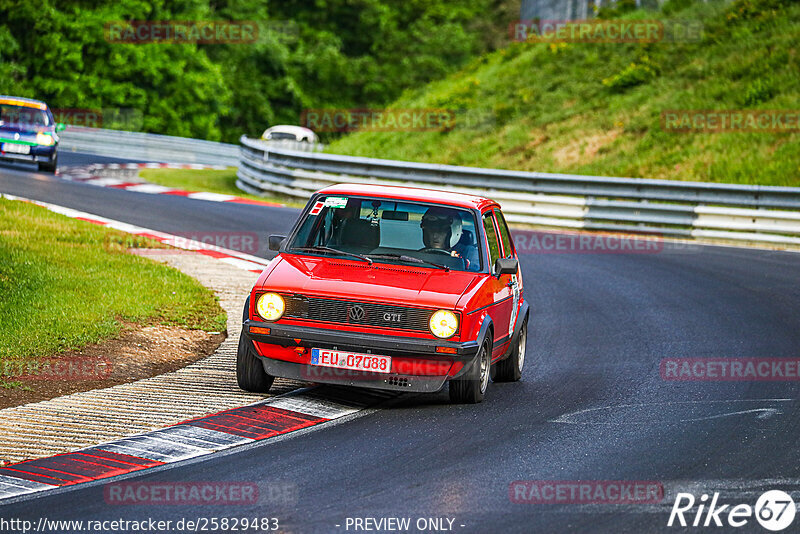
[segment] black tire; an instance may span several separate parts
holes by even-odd
[[[251,340],[242,332],[240,336],[237,353],[236,372],[237,370],[237,381],[240,388],[246,391],[258,393],[264,393],[268,392],[274,382],[274,378],[266,373],[261,362],[255,354],[255,349]],[[246,300],[243,313],[243,320],[247,319],[250,299],[249,296]]]
[[[455,403],[470,404],[475,404],[483,401],[488,384],[491,371],[491,350],[492,344],[490,331],[487,335],[480,349],[479,354],[475,364],[477,368],[470,371],[464,378],[449,381],[449,395],[451,402]]]
[[[526,351],[525,347],[527,339],[527,316],[522,325],[514,347],[508,357],[495,365],[496,369],[493,377],[493,381],[498,382],[512,382],[520,380],[524,364]]]
[[[37,165],[39,171],[42,172],[55,173],[57,168],[57,154],[51,162],[39,162]]]

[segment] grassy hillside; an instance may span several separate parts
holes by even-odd
[[[446,132],[363,132],[346,137],[330,145],[329,152],[384,158],[549,172],[800,186],[800,129],[790,133],[675,133],[662,129],[661,115],[664,110],[800,110],[800,3],[787,0],[744,0],[704,3],[672,0],[659,12],[633,11],[613,17],[702,20],[705,35],[699,42],[640,44],[598,43],[517,43],[478,59],[453,76],[406,93],[391,107],[464,109],[479,120]]]

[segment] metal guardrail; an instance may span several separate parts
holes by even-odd
[[[237,166],[239,162],[239,147],[235,145],[187,138],[135,132],[79,127],[68,127],[60,136],[59,147],[61,151],[73,151],[111,157],[116,157],[148,162],[179,163],[191,163],[213,165]]]
[[[276,193],[307,199],[314,191],[335,183],[380,183],[445,189],[491,197],[501,204],[509,222],[565,228],[660,234],[674,237],[723,239],[800,245],[800,192],[799,188],[553,174],[428,164],[295,151],[266,145],[262,142],[242,137],[237,185],[242,189],[255,194]]]

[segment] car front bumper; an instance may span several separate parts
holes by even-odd
[[[434,374],[417,370],[412,373],[397,372],[385,373],[375,373],[318,366],[299,361],[290,361],[258,354],[266,372],[273,376],[314,382],[411,392],[435,392],[440,390],[446,380],[461,376],[471,368],[477,356],[479,345],[477,341],[455,342],[349,332],[310,327],[259,322],[248,319],[243,326],[243,334],[262,345],[266,353],[271,345],[276,348],[297,350],[317,348],[390,356],[397,360],[418,362],[420,369],[427,364],[441,364],[447,370]],[[257,334],[250,331],[252,327],[270,328],[270,334]],[[447,354],[436,352],[436,347],[446,347],[456,352]]]
[[[49,146],[40,145],[36,146],[31,146],[29,154],[21,154],[10,152],[0,152],[0,160],[11,161],[16,161],[33,163],[46,162],[51,163],[56,158],[57,152],[57,145]]]

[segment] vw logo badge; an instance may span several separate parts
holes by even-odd
[[[363,307],[358,305],[353,305],[348,310],[348,316],[351,320],[356,321],[360,321],[364,319],[365,315],[365,311]]]

